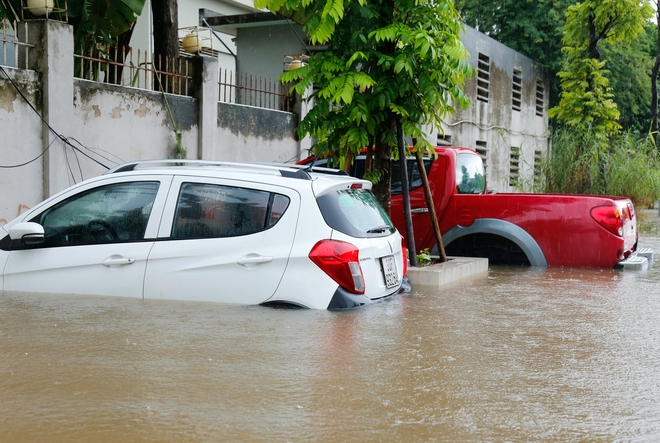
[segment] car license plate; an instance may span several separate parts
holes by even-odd
[[[397,286],[399,282],[395,264],[394,257],[392,256],[387,256],[382,258],[381,259],[381,263],[387,289]]]

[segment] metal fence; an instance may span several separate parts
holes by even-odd
[[[292,98],[287,92],[285,87],[277,80],[268,79],[244,73],[239,73],[229,70],[220,70],[219,93],[219,102],[238,104],[288,112],[292,112]]]
[[[160,57],[155,59],[146,52],[137,51],[137,53],[130,48],[106,46],[94,48],[85,54],[74,54],[75,63],[74,76],[78,78],[100,82],[149,90],[160,91],[186,96],[191,96],[192,72],[191,61],[189,57],[181,57],[174,59]]]
[[[0,20],[0,65],[18,68],[19,54],[20,47],[29,48],[35,47],[27,41],[19,41],[17,36],[18,26],[25,26],[26,32],[23,33],[28,40],[27,23],[23,22],[15,22],[11,23],[5,19]],[[29,49],[24,51],[20,51],[20,56],[27,57],[29,53]]]

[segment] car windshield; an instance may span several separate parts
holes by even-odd
[[[363,237],[389,235],[395,231],[393,224],[380,204],[371,191],[363,189],[350,189],[331,193],[321,196],[317,200],[326,223],[332,228],[351,236],[358,237]]]
[[[457,192],[460,194],[481,194],[485,193],[486,183],[482,159],[479,156],[466,153],[457,155],[456,164],[456,174]]]

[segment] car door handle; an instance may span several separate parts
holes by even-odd
[[[424,208],[415,208],[411,209],[411,213],[428,213],[429,211],[427,207],[422,207]]]
[[[115,266],[119,266],[131,264],[135,262],[135,259],[126,257],[116,256],[112,255],[114,256],[109,257],[102,262],[103,265],[108,267]]]
[[[249,254],[236,261],[240,265],[245,265],[265,263],[272,261],[273,257],[266,256],[262,256],[257,254]]]

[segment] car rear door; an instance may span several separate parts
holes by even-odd
[[[144,274],[148,255],[157,232],[168,190],[171,176],[153,176],[145,178],[110,177],[88,184],[70,191],[41,207],[27,213],[21,221],[31,221],[43,225],[45,233],[45,243],[34,247],[11,248],[4,271],[4,290],[47,293],[69,293],[135,297],[142,298]]]
[[[145,280],[145,298],[191,300],[249,304],[257,304],[266,300],[274,294],[285,271],[295,236],[301,197],[295,190],[246,181],[185,177],[175,177],[164,213],[158,240],[149,256]]]

